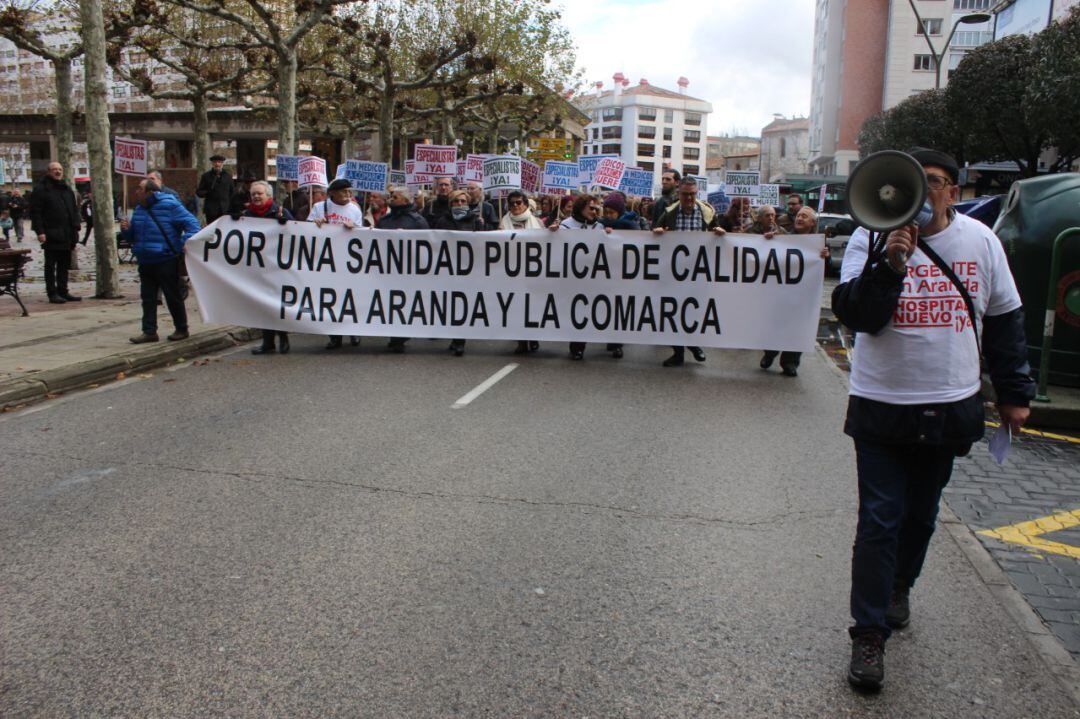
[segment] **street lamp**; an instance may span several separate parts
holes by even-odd
[[[944,48],[940,54],[935,49],[925,26],[913,0],[908,0],[917,20],[919,31],[923,36],[930,50],[935,65],[935,89],[940,89],[940,79],[941,65],[955,32],[960,24],[979,24],[987,22],[992,19],[992,15],[982,12],[969,13],[958,18],[954,23],[944,45]]]

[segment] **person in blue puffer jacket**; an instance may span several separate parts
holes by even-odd
[[[161,191],[160,186],[152,179],[143,179],[134,192],[137,203],[130,221],[121,220],[122,234],[132,242],[133,252],[137,260],[140,280],[140,294],[143,308],[142,333],[129,339],[135,344],[159,341],[157,326],[157,296],[160,289],[174,323],[175,331],[166,338],[171,341],[186,339],[189,335],[187,316],[183,298],[179,269],[184,243],[200,229],[199,221],[185,209],[177,197]]]

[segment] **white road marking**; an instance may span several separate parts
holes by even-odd
[[[516,369],[519,365],[515,362],[507,365],[459,399],[452,405],[451,409],[459,409],[466,406]]]

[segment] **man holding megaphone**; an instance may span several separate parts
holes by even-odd
[[[860,226],[848,243],[832,304],[835,315],[856,333],[845,431],[855,442],[859,495],[858,525],[853,549],[851,601],[853,648],[847,677],[853,686],[877,691],[884,682],[884,644],[893,629],[906,627],[910,619],[909,593],[921,570],[934,528],[941,494],[951,475],[954,458],[966,454],[985,430],[979,353],[986,361],[1003,423],[1016,433],[1027,419],[1035,388],[1026,358],[1022,305],[1000,241],[988,228],[951,208],[959,195],[957,162],[945,153],[918,147],[908,153],[886,150],[863,159],[848,178],[848,198],[852,217]]]

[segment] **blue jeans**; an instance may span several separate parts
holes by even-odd
[[[919,576],[935,526],[941,493],[950,478],[955,454],[954,448],[911,444],[891,445],[855,439],[859,495],[858,525],[853,551],[850,608],[855,624],[850,630],[852,636],[878,631],[887,638],[891,634],[884,617],[894,585],[910,588]]]

